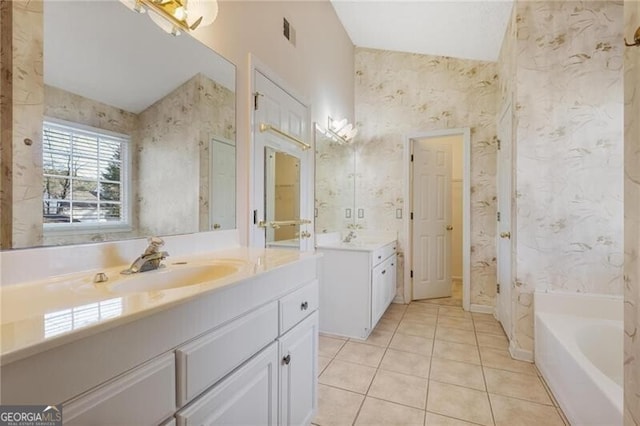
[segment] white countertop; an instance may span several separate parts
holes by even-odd
[[[42,280],[11,285],[0,288],[0,366],[16,360],[129,322],[182,303],[204,294],[222,289],[291,263],[318,256],[314,253],[282,249],[255,249],[243,247],[237,247],[182,257],[170,257],[164,261],[168,268],[180,268],[180,262],[195,263],[213,262],[228,259],[241,265],[237,271],[225,277],[204,283],[162,290],[141,291],[131,293],[110,291],[108,283],[95,285],[92,281],[95,273],[102,272],[113,277],[129,265],[84,271],[80,273],[55,276]],[[158,274],[163,270],[144,272],[140,274]]]

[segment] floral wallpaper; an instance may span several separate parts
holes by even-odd
[[[513,22],[508,32],[500,59],[501,87],[501,104],[506,105],[512,98],[514,103],[515,189],[515,261],[513,345],[520,350],[533,353],[533,291],[546,290],[622,295],[623,237],[623,159],[622,150],[623,90],[622,1],[557,2],[516,2]]]
[[[640,95],[640,47],[626,47],[624,56],[625,124],[625,140],[624,153],[625,157],[624,192],[625,201],[624,220],[625,261],[624,272],[625,313],[624,362],[624,394],[625,402],[624,425],[640,425],[640,340],[638,333],[640,318],[640,265],[638,257],[640,250]],[[625,35],[629,41],[640,24],[640,1],[626,1],[624,7]]]
[[[399,248],[404,251],[408,241],[404,228],[404,221],[408,213],[408,200],[404,199],[404,174],[407,166],[403,161],[406,134],[453,128],[471,127],[471,304],[494,306],[496,278],[495,242],[496,221],[496,193],[495,184],[496,162],[496,111],[498,90],[496,63],[368,49],[357,48],[355,61],[356,119],[360,131],[355,140],[357,163],[356,190],[356,207],[363,210],[363,217],[355,220],[366,229],[398,232]],[[402,298],[403,280],[399,274],[397,294]],[[398,209],[402,210],[402,218],[397,218]]]
[[[13,75],[10,88],[13,98],[11,131],[13,143],[11,161],[11,170],[4,169],[3,173],[11,173],[13,182],[12,197],[13,248],[20,248],[40,245],[42,241],[42,155],[41,122],[43,111],[43,63],[42,59],[43,21],[43,3],[39,1],[19,1],[10,2],[5,6],[13,8],[12,27],[13,42],[12,49],[12,68],[9,75],[3,72],[3,79]],[[10,160],[2,158],[4,163]],[[30,144],[24,142],[31,139]]]
[[[208,230],[209,194],[209,141],[215,135],[231,141],[235,141],[235,94],[201,74],[197,75],[139,114],[140,125],[137,139],[139,143],[137,148],[138,164],[138,195],[140,232],[145,235],[157,233],[160,228],[164,234],[187,233]]]

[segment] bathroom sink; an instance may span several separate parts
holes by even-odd
[[[105,288],[114,293],[128,293],[171,289],[189,286],[217,280],[238,272],[240,270],[241,264],[237,262],[217,262],[215,263],[193,264],[175,264],[153,271],[144,272],[131,275],[120,275],[112,278],[105,284]]]

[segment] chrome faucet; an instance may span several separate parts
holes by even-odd
[[[121,271],[121,274],[127,275],[151,270],[155,270],[163,266],[160,262],[170,255],[165,251],[158,251],[164,245],[164,241],[158,237],[150,237],[148,240],[149,244],[142,255],[135,260],[128,269]]]
[[[358,238],[357,237],[357,236],[353,230],[351,230],[348,235],[344,238],[343,242],[348,243],[350,243],[352,239]]]

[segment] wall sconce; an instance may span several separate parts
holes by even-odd
[[[152,21],[165,31],[173,35],[179,35],[180,31],[189,32],[201,26],[203,27],[212,24],[216,19],[218,12],[217,0],[119,0],[130,9],[140,13],[150,12],[149,15]]]
[[[627,43],[626,37],[624,40],[626,46],[640,46],[640,28],[639,26],[634,35],[634,43]]]
[[[353,126],[355,125],[348,123],[348,119],[335,120],[328,116],[328,124],[327,131],[328,135],[338,142],[346,143],[350,143],[355,136],[358,132],[358,129]]]

